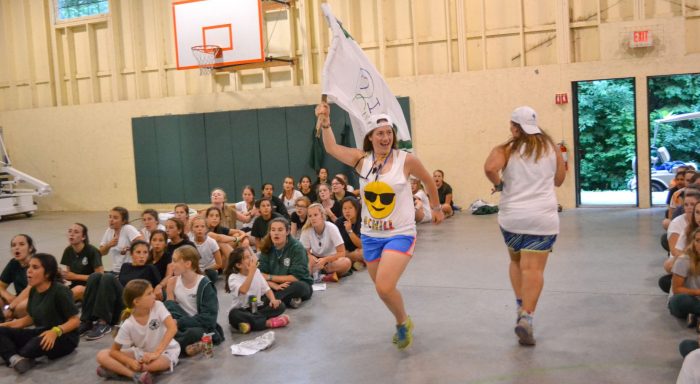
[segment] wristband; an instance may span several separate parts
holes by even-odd
[[[267,280],[268,281],[272,281],[272,276],[273,275],[269,274]]]
[[[63,331],[60,327],[56,326],[55,326],[50,329],[59,337],[61,337],[63,333]]]

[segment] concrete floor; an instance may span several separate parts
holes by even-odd
[[[399,284],[408,309],[416,325],[414,346],[402,353],[392,345],[393,319],[377,297],[367,272],[361,272],[318,293],[298,310],[287,310],[292,321],[289,327],[276,331],[277,342],[268,350],[249,357],[231,356],[228,346],[255,336],[231,334],[225,319],[230,300],[221,289],[219,322],[226,330],[227,341],[216,348],[213,360],[182,359],[174,374],[159,375],[157,383],[209,382],[286,383],[674,383],[682,362],[676,346],[682,339],[695,337],[695,333],[670,316],[666,307],[666,296],[656,287],[664,254],[658,242],[661,211],[632,209],[577,209],[561,213],[561,234],[546,270],[546,281],[535,319],[537,347],[520,348],[514,334],[514,302],[507,276],[508,259],[494,216],[473,216],[464,212],[438,226],[421,225],[416,254]],[[0,262],[3,266],[9,258],[9,240],[14,233],[32,234],[39,250],[60,256],[67,243],[65,233],[70,223],[77,221],[88,224],[93,243],[98,241],[106,227],[107,213],[39,213],[33,218],[4,219],[0,224]],[[76,352],[58,361],[42,364],[21,378],[8,368],[0,367],[0,383],[43,383],[102,382],[95,374],[97,349],[110,347],[110,338],[92,342],[82,341]]]

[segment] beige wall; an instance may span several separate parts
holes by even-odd
[[[573,143],[572,103],[559,107],[552,102],[556,92],[570,92],[571,81],[635,76],[637,80],[639,127],[646,126],[645,76],[699,71],[700,54],[670,59],[648,59],[599,63],[586,63],[497,70],[474,73],[424,76],[396,79],[388,82],[396,94],[410,97],[417,153],[429,169],[442,168],[446,173],[446,179],[454,188],[457,202],[465,205],[477,198],[491,199],[489,193],[490,187],[482,172],[483,161],[491,147],[507,138],[509,113],[517,105],[530,104],[539,112],[542,126],[557,140]],[[43,210],[103,210],[114,205],[123,205],[131,209],[142,208],[137,204],[131,132],[131,118],[140,116],[242,109],[314,103],[319,99],[320,88],[315,86],[257,90],[241,93],[228,93],[76,106],[58,107],[3,112],[0,116],[0,125],[4,128],[7,144],[16,167],[51,184],[56,192],[40,201]],[[573,169],[569,169],[566,183],[559,190],[559,199],[565,207],[575,206]],[[640,129],[638,137],[640,159],[644,159],[648,149],[648,138],[645,129]],[[640,175],[649,174],[644,161],[640,161]],[[642,193],[649,179],[641,177]],[[648,199],[648,195],[640,198],[642,206]]]
[[[476,198],[493,199],[481,168],[490,147],[507,139],[509,112],[516,106],[527,103],[539,111],[542,126],[558,141],[564,139],[573,151],[573,105],[555,106],[554,93],[571,92],[571,81],[624,77],[636,77],[641,206],[648,206],[648,147],[646,99],[646,76],[700,72],[700,0],[681,0],[681,5],[659,0],[541,0],[332,0],[333,9],[384,75],[397,96],[410,96],[416,151],[429,169],[443,168],[459,204],[467,205]],[[320,92],[318,83],[328,41],[327,29],[318,15],[319,0],[298,0],[291,12],[273,17],[266,23],[279,22],[273,44],[278,51],[286,47],[297,60],[296,66],[220,73],[213,78],[174,69],[169,12],[172,0],[112,0],[112,14],[101,19],[54,26],[51,0],[0,0],[0,48],[14,54],[0,56],[0,125],[4,130],[7,146],[16,167],[53,185],[54,194],[40,201],[41,210],[103,210],[118,204],[137,210],[131,123],[133,117],[317,103]],[[639,27],[654,30],[655,48],[636,50],[628,48],[629,32]],[[563,186],[558,195],[565,208],[576,205],[572,167]]]

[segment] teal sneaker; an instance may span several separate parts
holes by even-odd
[[[413,340],[412,332],[414,328],[413,322],[409,316],[405,323],[396,326],[397,331],[394,336],[393,342],[399,350],[405,349],[411,345]]]

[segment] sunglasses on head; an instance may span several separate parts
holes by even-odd
[[[395,195],[395,193],[382,193],[378,194],[373,192],[367,191],[365,191],[364,195],[366,200],[367,200],[372,203],[376,202],[378,196],[380,201],[383,205],[387,205],[391,203],[394,199]]]

